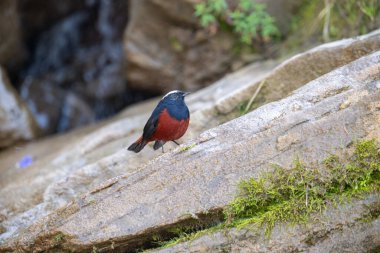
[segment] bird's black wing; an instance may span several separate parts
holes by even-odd
[[[148,140],[151,138],[155,131],[157,127],[158,123],[158,117],[153,117],[151,116],[144,127],[143,134],[143,139]]]
[[[145,140],[149,140],[152,136],[156,130],[158,125],[159,117],[159,116],[162,111],[161,103],[159,103],[148,120],[144,127],[143,134],[143,139]]]

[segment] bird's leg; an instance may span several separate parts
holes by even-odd
[[[162,147],[162,153],[165,153],[163,144]]]
[[[180,144],[174,140],[171,141],[173,142],[179,146]]]

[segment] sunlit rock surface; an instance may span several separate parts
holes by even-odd
[[[30,140],[37,136],[38,132],[38,128],[30,112],[24,103],[19,97],[17,93],[11,84],[8,78],[7,74],[4,69],[0,65],[0,149],[10,146],[14,143],[22,141]]]
[[[191,112],[191,127],[185,138],[186,143],[181,147],[166,145],[167,153],[163,155],[147,147],[139,154],[128,152],[125,148],[138,137],[157,100],[138,105],[128,109],[116,118],[69,134],[55,137],[0,153],[0,188],[1,250],[44,250],[54,248],[58,250],[90,251],[94,246],[99,249],[109,250],[113,247],[128,250],[133,250],[146,243],[152,235],[184,221],[194,214],[211,213],[227,204],[234,196],[237,182],[243,177],[256,175],[269,163],[275,162],[287,166],[293,159],[295,154],[301,154],[306,161],[315,161],[358,138],[369,137],[379,138],[379,81],[380,54],[367,51],[361,55],[370,54],[350,63],[351,58],[339,66],[335,65],[325,69],[328,74],[303,71],[290,77],[280,70],[295,64],[291,69],[297,69],[295,62],[313,53],[322,55],[334,46],[337,51],[362,39],[333,43],[302,54],[275,68],[276,63],[255,64],[227,76],[215,84],[190,96],[188,102]],[[309,80],[316,79],[281,101],[266,105],[244,116],[217,127],[214,127],[238,115],[235,109],[242,102],[251,97],[258,84],[270,77],[285,81],[292,77],[300,87]],[[27,168],[20,169],[15,166],[27,156],[33,157],[32,162]],[[316,61],[301,62],[300,68],[312,69]],[[64,235],[65,240],[56,240],[56,235]],[[319,61],[335,59],[320,57]],[[283,95],[288,95],[291,90],[287,90]]]

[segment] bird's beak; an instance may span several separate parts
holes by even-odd
[[[183,95],[184,97],[192,93],[190,92],[185,92]]]

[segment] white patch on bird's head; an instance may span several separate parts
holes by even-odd
[[[187,92],[185,92],[178,90],[173,90],[165,95],[161,100],[161,101],[165,100],[180,101],[184,101],[184,97],[191,93]]]
[[[183,92],[178,90],[174,90],[172,91],[171,91],[164,96],[161,100],[165,99],[167,97],[172,94],[177,93],[183,93]]]

